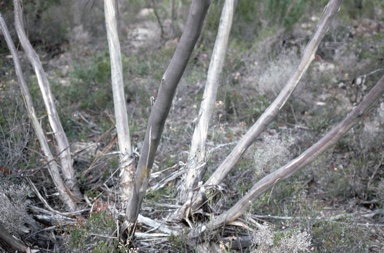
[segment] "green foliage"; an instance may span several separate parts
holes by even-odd
[[[76,64],[72,74],[73,78],[69,87],[64,89],[65,95],[69,104],[75,104],[80,103],[80,109],[97,109],[102,110],[106,108],[112,108],[112,92],[110,80],[111,75],[110,66],[109,55],[107,51],[105,51],[93,57],[89,62],[88,66],[83,66]],[[85,93],[87,96],[83,97]]]
[[[171,234],[168,238],[169,243],[170,242],[173,252],[193,252],[188,246],[186,242],[187,242],[187,240],[184,235],[175,235]]]
[[[282,25],[287,28],[289,28],[297,22],[305,13],[309,5],[309,1],[305,0],[263,0],[261,5],[264,5],[266,17],[270,17],[269,22],[275,22],[278,24]]]
[[[87,129],[78,125],[78,122],[75,122],[73,118],[76,110],[85,110],[96,111],[113,110],[113,103],[111,83],[110,79],[111,77],[109,55],[107,51],[104,51],[95,55],[86,61],[80,60],[74,64],[74,70],[70,74],[71,79],[69,85],[64,85],[51,79],[52,91],[57,100],[59,107],[58,107],[63,126],[69,136],[85,136],[87,133]],[[99,125],[103,127],[103,130],[110,128],[110,121],[106,122],[102,121]],[[36,90],[32,89],[32,93],[39,93],[38,87]]]
[[[82,120],[76,119],[76,111],[83,110],[92,112],[113,110],[113,104],[112,91],[110,79],[111,77],[109,55],[106,50],[94,56],[86,62],[81,60],[74,65],[74,69],[70,76],[70,84],[64,85],[54,80],[50,80],[53,95],[56,99],[61,120],[63,127],[69,139],[86,140],[90,132],[89,126]],[[98,125],[105,131],[111,127],[111,121],[106,117],[99,117]],[[41,92],[37,89],[36,93]]]
[[[40,117],[46,116],[46,112],[43,99],[41,94],[39,85],[36,76],[31,76],[29,80],[29,86],[28,84],[29,92],[30,92],[37,116]]]
[[[68,9],[64,7],[61,0],[44,1],[32,0],[27,1],[23,1],[22,6],[26,22],[25,23],[28,36],[32,44],[36,44],[36,46],[48,49],[54,51],[54,48],[68,40],[67,32],[70,25],[70,19],[67,18],[70,13]]]
[[[367,242],[369,237],[369,233],[361,227],[353,225],[349,225],[341,222],[340,223],[336,222],[321,221],[313,225],[312,232],[314,240],[313,240],[316,250],[315,252],[369,252]]]
[[[304,0],[265,0],[259,1],[247,0],[243,0],[237,2],[237,3],[232,32],[233,37],[241,37],[242,40],[251,41],[260,33],[262,29],[267,28],[267,29],[276,26],[283,26],[289,29],[299,20],[303,17],[310,5],[310,1]],[[219,25],[221,13],[224,1],[213,1],[207,18],[205,34],[214,38]]]
[[[205,28],[202,32],[204,34],[209,35],[202,38],[209,38],[210,41],[216,37],[216,34],[219,26],[221,13],[222,11],[224,1],[212,1],[211,5],[208,12],[206,19]]]
[[[26,165],[33,161],[38,156],[36,153],[28,154],[24,151],[28,148],[36,150],[36,143],[32,141],[33,137],[32,131],[22,98],[22,97],[14,79],[8,81],[5,79],[0,81],[0,151],[0,166],[6,166],[12,169],[15,168],[24,169]]]
[[[381,16],[377,13],[375,12],[375,8],[377,9],[384,8],[384,2],[380,0],[355,0],[353,1],[343,1],[343,3],[340,12],[340,16],[344,19],[348,21],[353,21],[354,19],[367,18],[367,17],[372,18],[383,20],[384,20],[382,14]]]
[[[147,193],[146,196],[146,200],[151,203],[156,203],[160,200],[165,197],[173,198],[176,193],[174,190],[174,187],[170,184],[156,191],[152,191]]]
[[[150,65],[149,58],[148,60],[145,56],[138,54],[140,55],[131,55],[127,57],[123,57],[123,62],[124,66],[127,66],[128,76],[132,77],[136,77],[136,76],[140,77],[144,77],[148,75],[149,73],[149,63]]]
[[[265,110],[270,102],[265,96],[259,95],[255,95],[248,92],[246,88],[244,89],[238,89],[237,85],[227,85],[219,91],[218,98],[224,102],[224,106],[225,112],[223,119],[228,120],[244,121],[248,125],[252,125]]]
[[[115,233],[116,229],[116,224],[114,218],[107,211],[107,203],[95,202],[94,206],[94,210],[87,219],[80,217],[77,218],[77,223],[69,228],[67,238],[68,238],[67,245],[69,252],[90,252],[94,253],[111,252],[126,252],[125,246],[119,244],[118,240]]]

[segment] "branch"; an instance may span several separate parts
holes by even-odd
[[[29,247],[28,247],[22,242],[16,239],[10,234],[8,232],[0,223],[0,245],[2,245],[4,246],[4,250],[8,250],[8,252],[15,251],[19,252],[17,251],[28,253],[32,252],[31,251]]]
[[[304,52],[301,60],[295,71],[279,95],[241,139],[232,151],[228,156],[213,173],[206,183],[204,185],[206,186],[219,185],[235,165],[245,152],[256,139],[259,135],[276,116],[288,99],[296,87],[301,78],[314,58],[314,55],[321,41],[330,25],[331,21],[340,7],[341,0],[330,0],[330,1],[325,8],[322,18],[319,20],[316,32],[311,40],[308,44]],[[190,206],[194,207],[202,205],[196,200],[203,199],[199,197],[195,197],[192,204],[191,201],[187,202],[178,210],[174,214],[172,218],[174,220],[182,220],[184,217]]]
[[[335,127],[316,143],[298,157],[279,169],[268,175],[263,178],[254,185],[250,191],[231,208],[227,211],[208,223],[206,227],[214,229],[226,223],[233,221],[246,212],[258,197],[277,183],[290,177],[302,168],[313,161],[325,151],[333,145],[350,129],[363,118],[364,115],[370,110],[373,105],[384,93],[384,75],[365,97],[359,105],[351,112]]]

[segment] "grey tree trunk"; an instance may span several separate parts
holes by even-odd
[[[136,220],[139,213],[140,207],[148,185],[149,176],[152,168],[155,156],[162,132],[164,127],[165,121],[168,115],[177,86],[189,60],[192,52],[199,37],[210,2],[209,0],[193,0],[190,9],[184,32],[180,39],[179,43],[169,65],[162,78],[159,89],[158,95],[152,108],[147,127],[144,143],[135,176],[135,193],[130,196],[127,203],[126,215],[127,221],[133,224]]]

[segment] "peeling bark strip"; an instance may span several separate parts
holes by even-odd
[[[81,199],[82,197],[76,182],[75,175],[72,164],[72,160],[67,137],[64,131],[59,118],[54,101],[53,95],[52,95],[48,81],[39,58],[29,41],[24,30],[22,18],[22,11],[19,0],[14,0],[15,16],[15,26],[21,44],[33,68],[37,78],[39,86],[44,102],[45,108],[47,112],[50,125],[53,131],[54,138],[57,142],[57,153],[60,157],[61,169],[68,191],[72,192],[76,198]]]
[[[2,30],[8,47],[12,56],[18,81],[29,118],[31,121],[37,137],[45,155],[48,161],[48,170],[52,178],[53,182],[57,189],[59,193],[60,198],[66,206],[68,210],[72,211],[76,211],[76,204],[71,196],[70,192],[67,192],[66,187],[60,175],[59,169],[55,159],[51,152],[43,130],[40,124],[36,115],[32,99],[25,81],[23,75],[19,58],[14,44],[12,40],[7,27],[3,19],[0,14],[0,25]]]
[[[119,158],[123,158],[127,154],[132,154],[127,112],[124,91],[124,86],[122,70],[122,65],[120,45],[117,28],[117,4],[116,0],[105,0],[104,5],[106,25],[107,34],[111,66],[111,78],[113,95],[115,116],[116,118],[116,126],[118,137],[119,148],[121,153]]]
[[[137,218],[143,197],[147,188],[149,175],[154,161],[155,155],[160,139],[164,127],[165,121],[168,115],[177,86],[189,60],[192,52],[199,37],[210,2],[210,0],[193,0],[190,9],[189,15],[186,23],[184,32],[181,37],[179,43],[168,67],[164,74],[159,88],[158,95],[152,109],[149,119],[143,147],[137,169],[135,175],[135,191],[137,192],[130,197],[127,204],[126,217],[129,222],[135,222]]]
[[[215,229],[224,224],[233,221],[246,212],[258,197],[277,183],[290,177],[306,165],[312,162],[320,155],[334,144],[357,123],[361,120],[362,116],[365,115],[384,93],[384,75],[363,99],[361,103],[347,115],[343,121],[342,121],[322,138],[298,157],[274,172],[266,176],[255,184],[248,193],[231,208],[227,211],[208,223],[206,227],[211,229]]]
[[[121,200],[124,204],[130,195],[134,194],[133,179],[135,165],[133,156],[131,157],[132,152],[129,128],[128,118],[125,99],[122,67],[121,52],[117,26],[117,18],[118,14],[117,9],[117,0],[104,0],[104,9],[108,42],[111,66],[111,78],[114,106],[114,110],[116,121],[116,127],[118,138],[118,143],[120,154],[119,156],[120,160],[120,184]]]

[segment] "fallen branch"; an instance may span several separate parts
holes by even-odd
[[[179,228],[172,228],[165,225],[152,219],[139,215],[137,221],[151,227],[155,230],[156,230],[160,231],[169,235],[174,234],[179,234],[180,230]]]
[[[56,215],[67,216],[71,217],[72,216],[76,216],[84,212],[90,211],[88,210],[90,209],[75,210],[77,211],[67,212],[60,212],[52,208],[40,193],[33,182],[28,178],[26,178],[32,189],[36,195],[48,210]]]
[[[29,247],[28,247],[22,242],[13,237],[11,234],[9,234],[7,230],[0,224],[0,244],[3,248],[5,250],[9,252],[19,251],[21,252],[30,253],[32,252]]]

